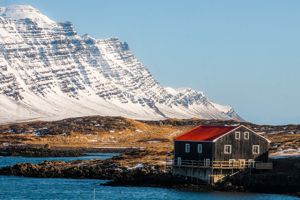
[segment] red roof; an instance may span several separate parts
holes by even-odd
[[[199,126],[187,132],[180,135],[175,138],[175,141],[212,141],[217,138],[223,135],[236,128],[238,128],[235,126]]]

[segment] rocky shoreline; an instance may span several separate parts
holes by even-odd
[[[24,145],[22,146],[16,146],[0,147],[0,156],[13,156],[34,157],[75,157],[84,156],[88,153],[123,153],[125,152],[139,149],[140,148],[128,147],[124,148],[120,147],[115,147],[107,148],[109,147],[95,148],[50,148],[46,145],[40,146],[42,145],[35,145],[37,146],[29,145]]]
[[[216,190],[220,191],[239,192],[250,192],[275,193],[299,195],[300,181],[300,170],[299,159],[281,159],[273,161],[275,169],[267,172],[253,171],[250,173],[246,171],[228,178],[221,183],[213,186],[209,186],[197,181],[174,176],[172,175],[171,171],[166,169],[164,165],[152,165],[145,163],[141,163],[129,166],[126,159],[132,157],[137,157],[146,153],[139,151],[130,151],[106,160],[81,160],[68,162],[58,161],[45,161],[39,164],[21,163],[11,166],[0,168],[0,175],[7,175],[44,178],[53,178],[100,179],[109,181],[101,185],[112,186],[130,186],[163,187],[193,191],[212,191]]]
[[[164,187],[180,189],[186,189],[198,191],[211,191],[210,187],[196,183],[192,183],[188,180],[181,177],[177,177],[173,176],[169,169],[167,171],[164,165],[151,165],[147,163],[131,163],[132,159],[137,159],[143,161],[139,158],[150,152],[145,151],[131,150],[131,151],[127,149],[127,151],[117,156],[104,160],[92,159],[94,160],[80,160],[68,162],[60,161],[45,161],[37,164],[27,163],[20,163],[10,166],[0,168],[0,175],[20,176],[42,178],[65,178],[88,179],[94,179],[109,180],[102,185],[111,186],[131,186]]]
[[[123,166],[119,163],[124,159],[124,155],[120,155],[104,160],[97,159],[87,160],[79,160],[67,162],[61,161],[45,161],[37,164],[27,163],[20,163],[10,166],[0,168],[0,175],[9,175],[30,177],[49,178],[83,178],[100,179],[109,180],[114,179],[120,177],[124,177],[129,174],[137,172],[142,173],[156,173],[160,170],[152,167],[135,167],[131,168]],[[131,154],[130,155],[134,154],[134,152],[129,152],[125,155]]]
[[[34,157],[73,157],[84,156],[86,152],[80,149],[72,149],[74,150],[67,149],[50,149],[46,146],[42,147],[22,146],[10,146],[8,147],[1,147],[0,150],[0,156],[15,156]]]
[[[37,164],[25,163],[20,163],[12,166],[0,168],[0,175],[8,175],[29,177],[44,178],[77,178],[102,179],[107,180],[112,178],[122,172],[119,167],[112,163],[104,161],[96,160],[98,161],[74,161],[70,162],[58,161],[45,161],[41,163]]]
[[[228,191],[247,191],[251,192],[272,193],[282,193],[286,194],[291,193],[300,196],[300,158],[286,158],[284,159],[278,159],[272,160],[273,164],[273,169],[265,171],[256,170],[252,171],[243,171],[233,176],[227,178],[220,184],[216,185],[216,189],[224,189]]]
[[[122,186],[151,187],[163,187],[183,190],[200,191],[211,191],[214,189],[209,186],[197,183],[192,183],[188,180],[181,177],[174,177],[171,172],[166,170],[160,166],[155,166],[140,164],[130,168],[120,166],[117,161],[121,158],[117,156],[107,160],[99,160],[77,161],[68,162],[58,161],[45,161],[39,164],[21,163],[11,166],[0,168],[0,175],[22,176],[26,177],[45,178],[64,178],[87,179],[96,179],[107,180],[109,181],[100,185],[107,186]]]

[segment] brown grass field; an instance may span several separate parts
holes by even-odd
[[[195,123],[178,123],[177,121],[170,123],[151,123],[122,118],[117,122],[111,119],[103,121],[104,117],[100,117],[102,123],[101,127],[110,127],[108,128],[104,128],[94,129],[90,122],[98,118],[89,119],[89,122],[83,121],[81,125],[80,125],[62,121],[58,122],[47,122],[49,124],[44,124],[45,122],[27,123],[14,125],[14,130],[22,130],[17,133],[8,132],[6,131],[12,129],[12,125],[7,125],[0,127],[0,146],[16,146],[20,145],[33,146],[43,146],[47,145],[48,148],[66,149],[89,148],[97,149],[98,148],[136,147],[144,149],[148,152],[142,156],[144,163],[155,161],[157,164],[165,161],[167,153],[173,152],[173,139],[178,135],[194,127]],[[263,134],[272,141],[270,153],[273,153],[281,150],[293,148],[296,149],[300,147],[300,134],[280,133],[273,133],[271,134]],[[49,127],[50,133],[40,135],[28,130],[37,129],[44,126]],[[126,162],[134,164],[141,158],[141,155],[137,156],[136,160],[132,155]],[[121,129],[118,125],[118,122],[122,124]],[[67,129],[63,131],[62,129]]]

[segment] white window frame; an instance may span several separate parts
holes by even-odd
[[[244,140],[249,140],[250,134],[249,132],[244,132]],[[247,134],[247,138],[246,136]]]
[[[190,153],[190,145],[191,144],[187,143],[185,145],[185,153]]]
[[[197,151],[200,155],[202,153],[203,149],[203,148],[202,144],[198,144],[197,147]]]
[[[180,166],[181,166],[181,157],[178,157],[177,160],[177,165]]]
[[[209,167],[211,163],[210,159],[205,159],[205,166]]]
[[[231,154],[232,152],[232,145],[224,145],[224,154]],[[226,151],[226,147],[229,147],[229,152]]]
[[[255,163],[254,159],[248,159],[248,166],[252,168],[254,168],[255,164]]]
[[[241,136],[241,133],[238,131],[236,131],[235,134],[235,138],[236,140],[240,140]]]
[[[258,145],[253,145],[252,148],[252,154],[256,155],[260,154],[260,146]],[[257,146],[257,152],[254,151],[254,150]]]

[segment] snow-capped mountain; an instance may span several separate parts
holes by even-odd
[[[241,119],[230,106],[224,106],[211,102],[202,92],[198,92],[191,89],[175,89],[161,86],[154,78],[143,64],[134,56],[126,42],[121,42],[117,38],[103,39],[96,39],[87,35],[79,36],[71,22],[57,23],[46,16],[33,7],[25,5],[14,5],[0,8],[0,123],[33,120],[53,120],[72,117],[92,115],[119,116],[141,119],[188,118],[195,117],[209,119]]]

